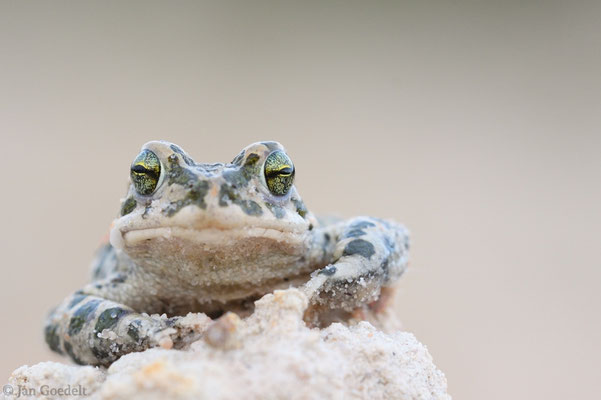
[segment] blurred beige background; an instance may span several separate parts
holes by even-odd
[[[396,307],[405,327],[427,345],[436,363],[447,375],[450,393],[457,399],[555,399],[598,398],[601,393],[601,159],[601,6],[566,2],[418,2],[239,2],[16,2],[4,0],[0,3],[0,133],[2,141],[1,297],[0,374],[4,381],[16,366],[58,359],[47,350],[41,334],[42,319],[49,308],[85,283],[92,254],[116,213],[125,191],[129,165],[144,141],[162,138],[181,144],[197,161],[230,161],[242,147],[256,140],[271,139],[285,143],[297,167],[297,185],[308,206],[315,212],[390,217],[405,223],[413,232],[411,268],[401,282]]]

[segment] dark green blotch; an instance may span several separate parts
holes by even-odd
[[[209,190],[210,185],[208,181],[203,180],[195,183],[193,187],[188,191],[184,200],[191,204],[195,204],[203,209],[207,208],[204,199]]]
[[[236,169],[234,170],[224,170],[223,175],[224,179],[234,187],[242,188],[246,186],[251,177],[250,175],[245,174],[243,169]]]
[[[219,196],[219,204],[221,207],[225,207],[232,203],[237,205],[248,215],[258,216],[262,215],[263,211],[259,204],[251,200],[241,199],[237,192],[235,191],[233,186],[225,183],[221,185]]]
[[[232,160],[231,164],[238,165],[236,166],[241,166],[244,158],[245,152],[245,150],[243,150]]]
[[[115,355],[122,353],[123,345],[114,341],[95,335],[93,345],[91,348],[92,353],[101,364],[109,364],[118,357]],[[131,313],[131,310],[126,310],[120,307],[114,307],[104,310],[98,317],[94,330],[95,333],[99,333],[106,329],[110,329],[114,327],[122,317]]]
[[[78,309],[74,313],[70,321],[68,331],[69,336],[73,336],[80,332],[83,327],[85,323],[89,322],[93,317],[94,313],[101,301],[99,300],[91,300],[83,305]]]
[[[126,275],[124,274],[118,273],[110,279],[110,283],[114,284],[121,283],[125,282],[126,278]]]
[[[168,163],[167,166],[167,176],[169,185],[178,184],[183,186],[187,185],[192,182],[196,182],[198,179],[197,175],[188,169],[180,166],[177,156],[173,154],[167,158]]]
[[[149,201],[145,204],[145,208],[144,211],[142,215],[142,218],[145,219],[147,218],[152,208],[151,205],[153,204]]]
[[[351,229],[364,229],[370,227],[375,227],[375,224],[371,222],[367,221],[359,221],[352,223],[350,226]]]
[[[114,307],[105,310],[100,314],[97,320],[95,327],[95,332],[101,332],[105,329],[109,329],[115,326],[120,318],[132,312],[119,307]]]
[[[45,338],[46,342],[53,351],[57,352],[62,354],[62,351],[60,347],[60,339],[57,333],[57,326],[52,324],[45,327]]]
[[[139,320],[134,320],[129,323],[127,334],[137,343],[141,342],[140,341],[139,330],[143,323]]]
[[[65,340],[64,345],[65,350],[70,357],[71,357],[74,362],[80,365],[85,365],[86,363],[80,360],[73,350],[71,343],[70,343],[66,341]]]
[[[244,164],[245,167],[250,167],[256,165],[257,161],[259,161],[260,157],[258,154],[254,153],[250,153],[247,158]]]
[[[205,197],[209,190],[210,185],[208,181],[202,180],[196,180],[188,190],[184,198],[171,203],[162,211],[169,217],[175,214],[184,207],[193,204],[197,206],[202,209],[206,209],[207,205],[205,201]]]
[[[75,294],[72,299],[68,305],[69,310],[79,303],[88,296],[84,294]]]
[[[380,265],[380,268],[383,272],[384,278],[384,280],[386,283],[389,279],[389,258],[385,258]]]
[[[174,144],[173,143],[170,147],[173,151],[182,156],[182,158],[187,165],[191,166],[195,165],[195,162],[178,146]]]
[[[363,230],[370,227],[375,227],[374,223],[367,221],[358,221],[349,225],[348,229],[343,233],[342,237],[344,238],[359,237],[364,235],[367,233]]]
[[[320,270],[319,274],[325,275],[327,276],[331,276],[335,274],[337,270],[335,266],[331,265],[329,265]]]
[[[260,166],[256,165],[260,158],[258,154],[254,153],[250,153],[246,159],[244,165],[239,168],[233,169],[227,169],[223,172],[223,176],[226,181],[236,188],[241,188],[246,186],[252,177],[258,175]]]
[[[232,186],[227,184],[222,184],[220,188],[219,199],[219,204],[221,207],[225,207],[229,205],[228,199],[231,202],[235,202],[239,200],[239,196]]]
[[[93,346],[91,348],[92,353],[100,363],[104,363],[108,359],[110,355],[109,352],[104,349],[104,348],[106,341],[105,339],[102,339],[95,342],[97,343]]]
[[[121,214],[122,216],[126,215],[130,213],[135,209],[137,205],[137,201],[131,196],[130,195],[123,203],[121,209]]]
[[[291,199],[296,208],[296,212],[304,219],[308,211],[303,202],[304,201],[294,198]]]
[[[243,200],[238,204],[245,213],[249,215],[258,216],[262,215],[263,211],[260,205],[257,203],[251,200]]]
[[[343,238],[358,237],[365,235],[365,233],[363,230],[359,229],[351,229],[344,232]]]
[[[265,203],[265,206],[273,213],[276,218],[280,219],[284,217],[286,212],[284,208],[278,205],[276,205],[269,203]]]
[[[373,254],[375,254],[375,250],[373,244],[365,240],[361,239],[354,239],[346,245],[342,255],[347,256],[358,254],[365,258],[370,259]]]

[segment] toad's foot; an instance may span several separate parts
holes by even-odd
[[[409,246],[409,235],[407,230],[401,225],[385,220],[367,217],[359,217],[346,222],[337,224],[331,227],[329,233],[336,241],[333,256],[333,263],[313,273],[310,280],[305,285],[303,289],[314,306],[349,311],[378,299],[381,289],[397,279],[405,271],[407,264],[407,254]]]
[[[66,353],[78,364],[102,365],[107,366],[123,355],[131,352],[140,351],[153,347],[174,348],[181,348],[200,337],[205,326],[211,320],[205,315],[206,321],[197,314],[190,314],[185,317],[177,317],[169,318],[165,315],[138,313],[129,307],[100,297],[76,293],[68,298],[48,316],[45,328],[45,339],[52,350],[62,354]]]

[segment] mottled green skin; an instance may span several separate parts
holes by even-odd
[[[200,332],[182,317],[189,312],[202,312],[214,317],[231,310],[245,316],[252,311],[253,301],[275,289],[293,286],[301,288],[310,299],[311,323],[325,324],[334,312],[338,316],[345,315],[378,299],[382,287],[390,285],[400,277],[407,265],[408,234],[405,228],[393,222],[369,217],[359,217],[348,220],[319,220],[306,208],[293,183],[296,169],[283,147],[278,142],[260,142],[246,147],[230,163],[198,164],[178,146],[167,142],[148,142],[131,165],[131,184],[122,202],[119,216],[112,225],[110,242],[100,249],[93,264],[92,282],[65,299],[48,317],[44,332],[46,341],[52,350],[70,356],[76,363],[107,366],[124,354],[158,346],[179,348],[199,337]]]
[[[135,209],[137,205],[137,201],[132,197],[134,196],[129,197],[123,201],[121,209],[121,217],[130,213]]]

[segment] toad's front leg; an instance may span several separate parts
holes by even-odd
[[[137,313],[129,306],[109,299],[114,293],[115,279],[90,284],[67,298],[48,315],[45,327],[45,339],[52,350],[62,354],[66,353],[78,364],[102,365],[107,366],[123,355],[132,352],[141,351],[153,347],[177,347],[189,342],[200,336],[194,329],[182,323],[183,317],[168,318],[164,315]]]
[[[323,228],[317,233],[333,239],[334,243],[331,264],[313,273],[311,278],[304,288],[312,304],[322,307],[351,311],[378,299],[382,288],[390,285],[399,278],[406,268],[408,259],[409,233],[405,227],[390,221],[367,217],[358,217],[348,221],[339,223]]]

